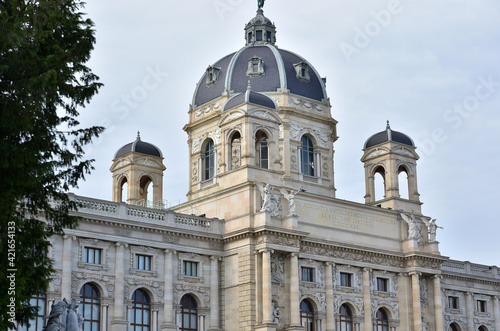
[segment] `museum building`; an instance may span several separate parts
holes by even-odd
[[[354,331],[461,330],[500,331],[500,277],[498,268],[453,260],[441,255],[436,237],[440,230],[434,219],[422,213],[417,177],[417,154],[415,144],[408,135],[394,130],[389,125],[367,139],[360,154],[365,170],[366,191],[364,204],[336,199],[334,176],[334,143],[337,139],[336,123],[325,87],[326,81],[305,58],[276,46],[276,28],[259,7],[256,15],[244,26],[245,46],[209,65],[197,85],[189,111],[189,122],[184,128],[188,136],[189,154],[189,184],[186,203],[167,208],[162,202],[164,164],[161,150],[140,137],[118,149],[111,165],[113,201],[70,195],[82,205],[76,214],[82,217],[78,228],[65,230],[65,236],[52,236],[49,256],[54,259],[56,273],[46,293],[32,300],[40,308],[40,315],[47,315],[52,304],[66,298],[77,297],[85,331],[210,331],[261,330]],[[376,196],[375,177],[383,179],[383,196]],[[41,330],[45,320],[40,316],[29,329]],[[147,204],[148,191],[154,202]]]

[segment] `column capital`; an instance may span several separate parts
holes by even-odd
[[[366,267],[362,269],[364,273],[365,272],[372,272],[372,269],[367,267]]]
[[[493,295],[491,297],[493,301],[497,301],[497,303],[499,299],[498,296],[494,295]]]
[[[334,262],[326,261],[328,262],[324,262],[325,266],[330,266],[335,267],[336,264]]]
[[[443,278],[442,275],[433,275],[432,278],[436,280],[437,278],[437,280],[441,280]]]
[[[414,271],[407,273],[411,276],[415,275],[419,277],[423,274],[422,273],[417,271]]]
[[[408,273],[402,272],[401,272],[397,274],[399,277],[407,277],[408,275]]]
[[[128,248],[128,244],[123,242],[116,242],[115,246],[117,247],[121,247],[122,246],[126,248],[127,246]]]
[[[472,292],[465,292],[466,297],[467,296],[471,296],[472,297],[474,293]]]
[[[296,257],[298,258],[300,255],[298,252],[292,252],[294,253],[290,253],[288,256],[291,258]]]
[[[257,252],[262,253],[268,253],[268,252],[272,254],[273,252],[274,254],[274,250],[269,248],[263,248],[265,249],[261,249]]]
[[[76,236],[72,235],[63,235],[62,238],[66,240],[67,239],[72,240],[76,240]]]
[[[172,255],[176,255],[177,253],[177,251],[172,249],[165,249],[164,252],[165,255],[172,254]]]
[[[222,261],[223,257],[222,259],[222,256],[212,255],[210,258],[211,261],[215,260],[220,261]]]

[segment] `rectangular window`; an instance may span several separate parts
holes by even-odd
[[[136,254],[136,259],[135,257],[136,263],[135,262],[136,269],[141,270],[151,271],[151,256],[145,255]]]
[[[197,277],[198,275],[197,271],[198,269],[198,262],[187,261],[183,261],[183,271],[184,275],[189,276]]]
[[[352,278],[352,274],[348,273],[342,273],[341,271],[340,276],[340,282],[341,286],[346,287],[351,287],[352,285],[352,281],[351,283]]]
[[[377,278],[377,290],[383,292],[387,292],[388,290],[388,279],[382,278]]]
[[[84,247],[83,261],[84,263],[101,264],[101,257],[102,249],[93,248],[89,247]]]
[[[459,302],[458,297],[450,296],[448,298],[449,308],[454,309],[459,309]]]
[[[301,268],[302,277],[302,281],[314,282],[314,268],[304,267]]]
[[[256,33],[256,40],[258,41],[262,41],[263,37],[263,33],[262,30],[257,30]]]
[[[478,300],[477,303],[477,311],[480,312],[484,312],[488,311],[486,309],[486,301],[482,300]]]

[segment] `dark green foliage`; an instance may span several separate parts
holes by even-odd
[[[62,0],[42,0],[38,1],[18,0],[0,1],[0,308],[0,330],[4,330],[11,326],[8,305],[10,303],[8,269],[15,269],[15,304],[16,320],[26,323],[35,310],[26,306],[31,296],[46,289],[53,270],[51,260],[45,256],[49,246],[47,239],[54,234],[61,234],[64,228],[75,228],[78,218],[69,214],[78,207],[65,193],[92,170],[91,160],[83,160],[83,147],[103,131],[102,127],[81,128],[77,120],[78,110],[86,105],[101,85],[97,78],[85,64],[89,59],[95,41],[93,22],[79,12],[83,5],[80,1]],[[8,251],[9,238],[11,246],[15,242],[15,260]],[[15,241],[8,227],[15,224]]]

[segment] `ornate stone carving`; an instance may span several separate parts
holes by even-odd
[[[287,237],[283,237],[275,235],[263,235],[257,240],[257,244],[268,243],[286,246],[298,247],[300,245],[300,241],[297,239],[292,239]]]
[[[283,255],[279,254],[272,254],[271,257],[271,273],[272,281],[280,284],[284,284],[284,260]]]
[[[388,153],[387,150],[383,149],[378,149],[377,147],[377,149],[371,152],[367,155],[366,159],[372,158],[383,154],[387,154]]]
[[[284,139],[284,125],[282,124],[280,125],[279,126],[279,139]]]
[[[244,116],[244,114],[240,112],[234,112],[227,116],[221,124],[224,124],[236,119],[240,118]]]
[[[196,159],[192,164],[192,181],[194,182],[198,182],[198,162]]]
[[[401,148],[397,149],[393,152],[395,153],[408,156],[413,157],[415,156],[411,153],[411,152],[404,148]]]
[[[267,120],[275,121],[275,118],[268,113],[269,112],[258,111],[253,113],[252,114],[252,115],[257,117],[260,118]]]
[[[376,315],[377,310],[382,306],[385,306],[390,308],[393,314],[395,320],[399,320],[399,305],[397,301],[391,301],[387,299],[383,298],[376,298],[371,301],[372,315],[374,318]]]
[[[173,285],[173,292],[174,302],[180,302],[181,296],[187,293],[193,294],[198,298],[201,303],[201,308],[205,308],[209,307],[210,297],[209,292],[210,294],[210,287],[206,287],[197,285],[191,285],[175,283]]]
[[[168,243],[174,243],[174,244],[179,242],[180,240],[179,238],[171,234],[164,234],[163,237],[163,242]]]
[[[211,112],[213,110],[219,109],[223,103],[220,101],[213,104],[211,104],[203,108],[201,108],[195,112],[194,117],[197,118],[205,114],[207,114]]]
[[[160,168],[160,166],[155,162],[147,158],[143,159],[138,160],[138,163],[148,166],[158,168]]]
[[[222,250],[224,245],[223,244],[222,242],[210,241],[208,244],[209,248],[217,250]]]
[[[334,296],[334,309],[335,311],[339,311],[342,302],[348,302],[352,304],[358,309],[359,315],[364,315],[364,310],[363,299],[359,297],[345,296],[342,295],[338,296]]]
[[[131,230],[129,230],[122,228],[116,228],[115,226],[114,231],[114,233],[119,236],[126,237],[130,237],[131,235]]]
[[[261,200],[262,206],[261,211],[267,211],[271,212],[271,217],[281,217],[281,196],[273,193],[273,186],[269,184],[264,184],[260,182],[256,181],[255,182],[260,192],[261,196]]]

